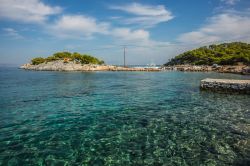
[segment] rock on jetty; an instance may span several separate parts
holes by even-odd
[[[30,64],[30,63],[22,65],[20,68],[23,69],[28,70],[47,71],[161,71],[161,69],[155,68],[144,68],[142,67],[136,68],[122,67],[110,65],[101,65],[87,64],[83,64],[72,62],[68,62],[66,63],[62,60],[58,60],[56,61],[48,62],[35,65]]]
[[[235,92],[239,93],[250,94],[250,80],[241,80],[223,79],[213,79],[208,78],[201,80],[200,88],[202,89],[214,91],[229,92]]]

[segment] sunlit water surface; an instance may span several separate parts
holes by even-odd
[[[25,71],[12,68],[0,68],[0,165],[127,165],[220,165],[250,165],[250,95],[232,95],[207,92],[200,91],[199,86],[200,80],[208,77],[217,78],[250,79],[250,77],[231,74],[205,73],[162,72],[45,72]]]

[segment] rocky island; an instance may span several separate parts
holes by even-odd
[[[110,65],[106,65],[103,60],[99,60],[98,58],[88,55],[81,54],[77,53],[63,52],[58,52],[49,57],[45,58],[40,57],[32,59],[30,63],[25,64],[20,67],[22,69],[28,70],[47,71],[160,71],[160,69],[156,68],[142,68],[144,67],[134,68],[125,67]]]
[[[226,43],[215,45],[215,44],[198,48],[190,51],[187,51],[171,59],[166,63],[164,64],[164,68],[167,70],[190,71],[200,71],[204,72],[208,71],[212,71],[224,73],[248,74],[250,74],[250,44],[239,42],[234,42],[230,43]]]

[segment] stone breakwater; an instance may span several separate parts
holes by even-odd
[[[29,63],[23,65],[19,68],[27,70],[46,71],[161,71],[161,69],[155,68],[142,68],[144,67],[136,68],[122,67],[110,65],[100,65],[86,64],[82,64],[73,62],[69,62],[65,63],[61,60],[57,60],[59,61],[55,61],[44,63],[42,63],[37,65],[33,65]]]
[[[238,65],[232,66],[228,65],[222,66],[215,66],[199,65],[201,66],[195,65],[176,65],[174,66],[167,66],[162,69],[167,70],[174,70],[178,71],[195,72],[212,72],[227,73],[244,74],[250,74],[250,66],[242,65]]]
[[[213,79],[208,78],[201,80],[201,81],[200,85],[201,89],[214,91],[229,92],[235,92],[239,93],[250,94],[250,80],[240,80],[222,79]]]

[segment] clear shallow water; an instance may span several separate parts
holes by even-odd
[[[204,78],[223,78],[250,79],[250,77],[230,74],[204,73],[162,72],[157,73],[137,72],[88,72],[84,73],[78,72],[69,73],[65,72],[39,72],[18,70],[14,68],[0,68],[0,165],[221,165],[249,165],[250,161],[250,96],[244,95],[231,95],[206,92],[199,92],[199,81]]]

